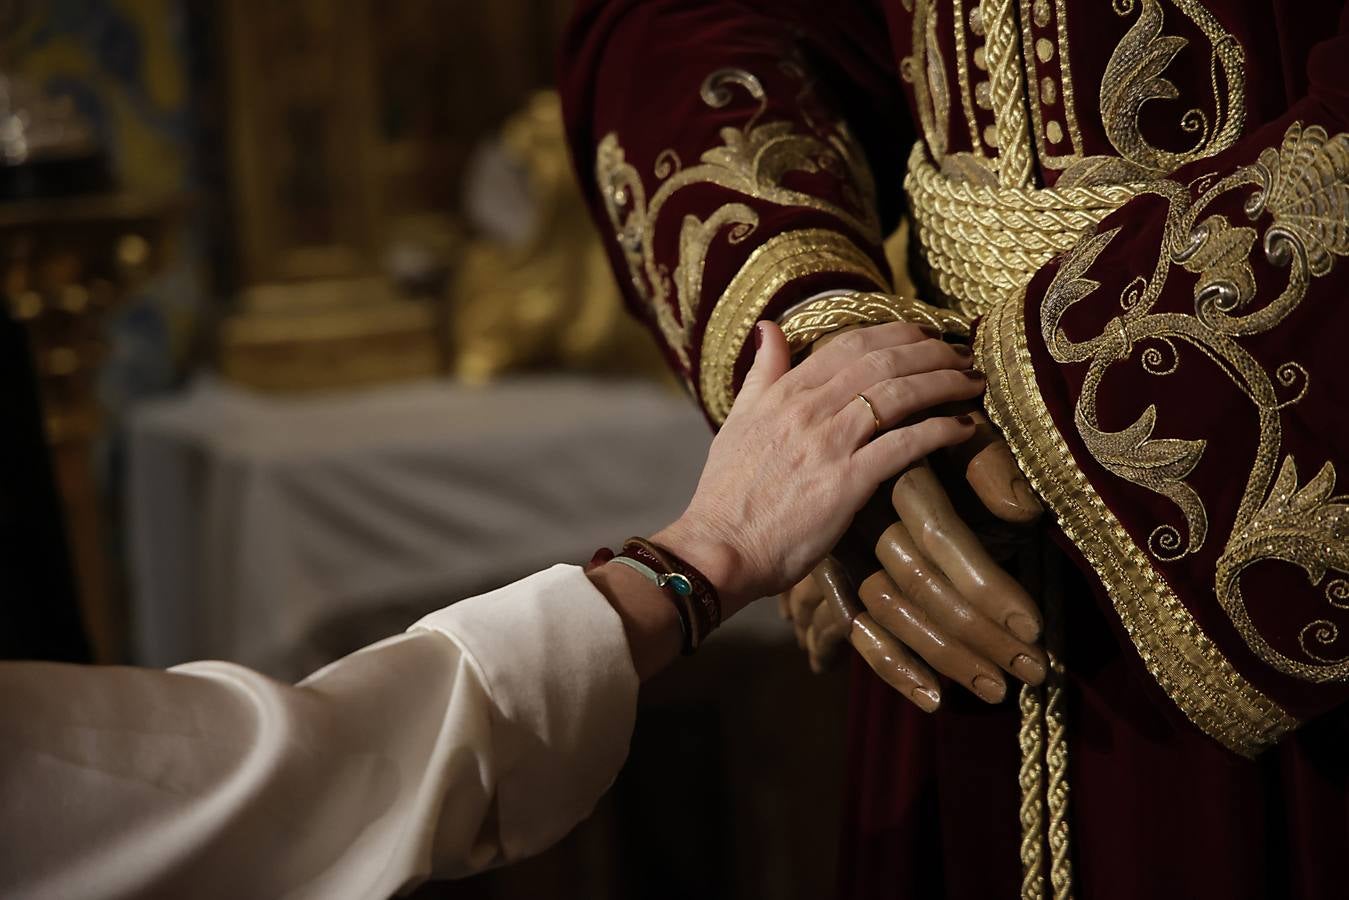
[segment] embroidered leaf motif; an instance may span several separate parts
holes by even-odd
[[[1262,151],[1254,168],[1264,190],[1254,196],[1248,210],[1253,218],[1266,209],[1274,216],[1274,223],[1265,239],[1266,253],[1274,262],[1287,262],[1287,241],[1297,243],[1306,253],[1308,270],[1318,277],[1329,272],[1336,256],[1349,254],[1349,221],[1343,213],[1349,206],[1349,136],[1341,132],[1331,139],[1321,126],[1296,123],[1287,132],[1281,147],[1277,151],[1272,148]]]
[[[1201,546],[1205,540],[1208,526],[1205,508],[1197,492],[1184,481],[1201,460],[1207,441],[1169,438],[1153,439],[1158,408],[1150,404],[1132,425],[1118,432],[1103,432],[1078,411],[1077,423],[1084,442],[1098,463],[1117,476],[1165,496],[1178,506],[1185,519],[1188,533],[1187,552]]]
[[[1170,171],[1176,155],[1151,146],[1143,137],[1139,125],[1140,110],[1145,103],[1155,99],[1175,99],[1178,95],[1177,87],[1162,74],[1187,42],[1183,37],[1163,35],[1163,12],[1157,0],[1143,0],[1140,15],[1112,54],[1103,77],[1101,97],[1102,117],[1107,136],[1121,156],[1135,164],[1159,172]]]
[[[1060,329],[1061,319],[1070,307],[1092,293],[1100,286],[1099,282],[1084,275],[1120,230],[1118,227],[1108,231],[1087,236],[1079,241],[1061,265],[1045,295],[1042,308],[1042,335],[1045,343],[1055,349],[1056,358],[1073,359],[1067,337]]]
[[[1156,177],[1156,170],[1116,156],[1086,156],[1070,164],[1055,184],[1058,188],[1078,187],[1083,188],[1145,182]]]
[[[1313,479],[1299,490],[1296,465],[1291,455],[1285,458],[1272,489],[1265,502],[1234,538],[1232,545],[1219,564],[1219,571],[1238,569],[1261,558],[1278,558],[1302,567],[1313,584],[1320,582],[1328,568],[1349,572],[1349,506],[1332,498],[1337,474],[1331,462],[1327,462]]]

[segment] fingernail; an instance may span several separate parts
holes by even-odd
[[[1030,510],[1040,511],[1044,509],[1025,478],[1019,478],[1014,479],[1011,486],[1014,495],[1019,504],[1023,507]]]
[[[955,421],[964,426],[971,426],[976,423],[971,414],[965,413],[953,417]]]
[[[942,331],[934,327],[927,325],[919,325],[919,330],[924,334],[930,338],[938,338],[942,336]]]
[[[923,688],[916,688],[909,693],[911,700],[921,709],[926,712],[935,712],[940,705],[940,695],[934,690]]]
[[[1032,643],[1038,640],[1041,633],[1040,626],[1029,616],[1019,613],[1014,613],[1007,618],[1006,625],[1016,637],[1027,643]]]
[[[969,358],[973,355],[970,346],[963,344],[951,344],[950,347],[957,355],[963,358]]]
[[[755,324],[754,331],[754,340],[756,352],[762,346],[764,338],[764,326],[762,322]]]
[[[962,370],[965,376],[973,380],[985,380],[985,377],[983,373],[976,369],[969,369],[965,370]]]
[[[990,703],[997,703],[1002,701],[1006,693],[1005,684],[989,676],[981,674],[975,677],[972,684],[974,692],[982,699]]]
[[[1034,659],[1024,654],[1019,654],[1013,660],[1011,666],[1014,673],[1025,682],[1032,684],[1039,684],[1044,680],[1046,673],[1044,666]]]

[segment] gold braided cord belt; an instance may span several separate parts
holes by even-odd
[[[1106,216],[1138,193],[1135,185],[1104,185],[1087,187],[1021,188],[978,184],[943,174],[928,156],[920,141],[910,154],[905,184],[919,248],[931,282],[944,296],[936,299],[968,316],[978,317],[1009,296],[1018,293],[1038,270],[1058,254],[1069,249]]]

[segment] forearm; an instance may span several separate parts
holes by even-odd
[[[74,897],[115,895],[355,897],[388,896],[426,877],[460,875],[542,851],[585,818],[624,760],[635,711],[637,683],[620,619],[576,567],[558,567],[491,594],[460,602],[424,619],[412,631],[364,649],[291,686],[225,662],[196,663],[170,671],[20,664],[0,666],[0,849],[0,894]]]

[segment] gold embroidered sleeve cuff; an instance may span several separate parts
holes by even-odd
[[[699,385],[704,407],[714,422],[721,423],[729,413],[735,395],[734,380],[736,363],[755,323],[763,317],[773,300],[796,281],[808,277],[834,274],[864,279],[883,289],[889,280],[868,253],[842,234],[827,229],[807,229],[782,233],[768,240],[752,253],[717,301],[709,317],[702,341],[699,371]],[[825,298],[824,303],[839,298]]]
[[[934,328],[949,336],[968,337],[970,330],[970,320],[962,314],[930,305],[919,300],[885,293],[867,292],[849,292],[816,299],[794,308],[781,321],[781,326],[793,353],[800,352],[826,335],[846,327],[874,325],[890,322],[908,322]]]
[[[1028,349],[1022,298],[1014,298],[992,311],[979,328],[975,345],[976,363],[988,376],[986,404],[990,419],[1003,431],[1025,475],[1050,509],[1060,527],[1096,573],[1148,671],[1184,714],[1205,732],[1238,754],[1252,757],[1296,727],[1299,722],[1248,681],[1206,635],[1146,554],[1132,539],[1079,468],[1041,396]]]

